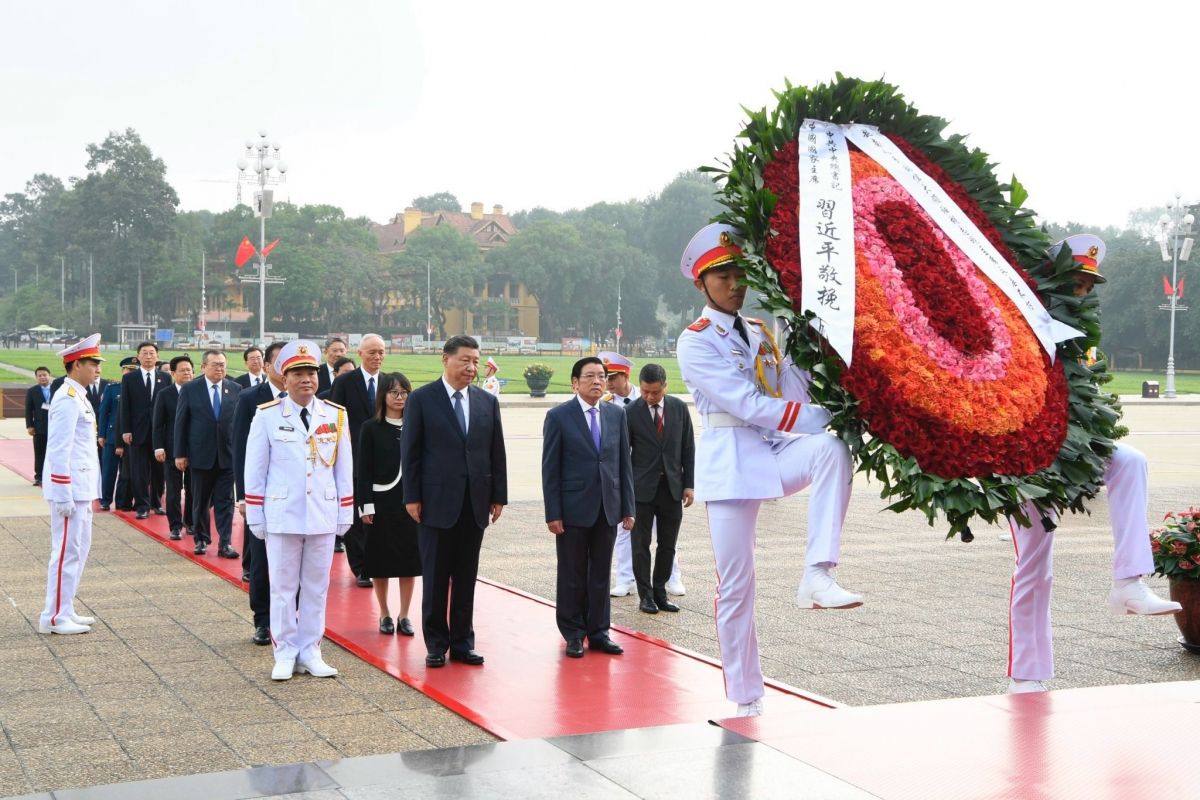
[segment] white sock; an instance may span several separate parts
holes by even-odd
[[[829,569],[836,566],[829,562],[822,562],[817,564],[807,565],[803,580],[808,580],[829,575]]]

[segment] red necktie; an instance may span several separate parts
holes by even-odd
[[[656,430],[660,440],[663,436],[663,417],[662,410],[658,404],[654,405],[655,413]]]

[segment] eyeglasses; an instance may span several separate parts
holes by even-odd
[[[399,390],[391,390],[387,392],[387,397],[398,398],[405,398],[409,395],[409,391]]]
[[[584,381],[605,381],[607,378],[605,374],[602,373],[598,374],[584,374],[580,376],[579,380]]]

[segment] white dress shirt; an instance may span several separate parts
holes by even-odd
[[[448,394],[452,408],[455,403],[454,396],[455,392],[461,391],[461,405],[466,423],[467,429],[464,433],[469,432],[470,407],[469,392],[469,386],[461,390],[456,389],[448,383],[443,373],[442,382]]]
[[[578,393],[576,397],[584,412],[585,420],[588,423],[589,431],[591,430],[591,416],[588,410],[596,409],[595,420],[595,426],[597,430],[601,430],[601,415],[599,407],[599,402],[594,406],[588,404]]]
[[[142,382],[145,386],[149,380],[151,399],[153,399],[155,393],[156,387],[155,372],[158,370],[146,370],[143,368],[139,368],[142,375]]]

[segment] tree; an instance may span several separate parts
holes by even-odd
[[[427,265],[430,285],[430,309],[441,338],[446,338],[446,314],[450,309],[471,310],[475,302],[475,285],[486,280],[487,272],[477,243],[449,225],[439,225],[428,228],[419,228],[407,238],[405,250],[392,256],[392,273],[402,282],[398,285],[408,292],[409,306],[424,308]]]
[[[444,191],[429,195],[413,198],[411,205],[427,213],[432,213],[443,210],[447,211],[462,212],[462,207],[457,197],[448,191]]]
[[[658,267],[658,290],[668,308],[677,313],[683,313],[702,303],[693,287],[680,275],[679,266],[684,249],[695,233],[711,221],[721,210],[712,181],[696,170],[680,174],[658,194],[647,201],[644,241],[645,251],[654,258]]]
[[[512,237],[504,247],[491,250],[486,258],[494,271],[506,273],[524,284],[528,293],[536,298],[539,308],[539,325],[542,339],[551,340],[562,335],[568,323],[574,322],[577,317],[573,310],[577,297],[581,295],[577,266],[582,245],[579,230],[571,224],[553,219],[541,219]]]

